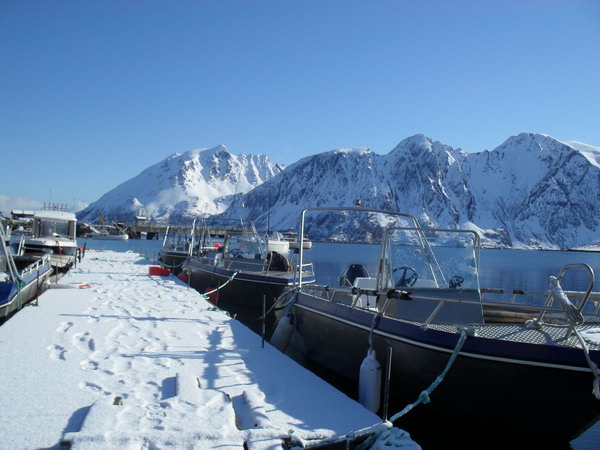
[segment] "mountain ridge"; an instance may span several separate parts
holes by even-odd
[[[565,249],[600,243],[600,148],[577,142],[571,145],[544,134],[523,133],[510,137],[494,149],[473,153],[467,153],[420,134],[405,138],[386,154],[379,154],[366,147],[340,148],[305,157],[287,167],[273,163],[264,155],[232,155],[224,145],[173,154],[117,187],[90,205],[80,217],[89,220],[103,212],[111,217],[124,213],[131,215],[137,207],[152,208],[154,218],[173,221],[208,214],[222,214],[254,220],[259,228],[285,229],[297,227],[301,210],[310,207],[341,206],[353,205],[355,199],[362,199],[365,207],[407,212],[415,215],[423,226],[473,229],[479,232],[486,246]],[[349,227],[334,219],[318,219],[319,227],[309,231],[311,238],[318,239],[329,233],[340,238],[370,231],[354,221]]]
[[[301,207],[353,205],[355,199],[361,198],[365,207],[403,211],[414,214],[423,226],[473,229],[479,231],[486,246],[566,249],[600,242],[600,208],[600,170],[579,151],[547,135],[523,133],[511,137],[493,150],[474,153],[467,153],[421,135],[409,136],[386,154],[345,151],[343,158],[330,151],[314,155],[289,166],[281,175],[245,194],[228,209],[227,214],[256,220],[258,227],[265,227],[265,205],[271,205],[269,219],[272,229],[296,228]],[[330,223],[328,228],[308,230],[312,238],[318,239],[329,233],[338,233],[339,224]],[[277,185],[282,176],[292,185],[300,186],[293,195],[289,188]],[[269,201],[263,192],[271,192]]]

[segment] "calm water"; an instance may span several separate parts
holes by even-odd
[[[480,286],[486,287],[502,288],[506,290],[519,289],[538,291],[544,291],[547,287],[548,275],[557,275],[564,264],[587,263],[600,277],[600,253],[582,252],[539,251],[485,249],[481,251],[480,270]],[[380,248],[375,245],[361,244],[314,243],[313,249],[305,252],[305,262],[313,262],[319,284],[337,285],[340,277],[349,264],[360,263],[366,266],[371,275],[375,277]],[[119,251],[131,250],[145,254],[150,259],[155,259],[162,246],[162,240],[99,241],[88,239],[80,242],[86,242],[89,249],[111,249]],[[578,450],[593,449],[600,449],[600,422],[581,437],[571,443],[571,447]],[[587,285],[587,277],[579,270],[576,274],[566,277],[563,284],[565,288],[575,290],[584,290]],[[424,448],[439,448],[440,441],[436,440],[434,444],[419,439],[419,433],[412,433]],[[480,448],[488,448],[492,438],[488,436]],[[473,448],[468,442],[461,442],[461,448]],[[569,414],[558,406],[556,414]],[[451,434],[451,429],[447,427],[441,432]],[[537,447],[528,443],[527,448],[532,449]],[[517,448],[519,444],[512,443],[512,448]],[[453,444],[444,448],[453,448]]]

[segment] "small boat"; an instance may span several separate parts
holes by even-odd
[[[369,222],[388,224],[383,233],[377,275],[372,277],[359,261],[343,274],[338,287],[304,284],[280,298],[279,321],[271,343],[301,362],[324,369],[360,386],[359,398],[368,408],[377,411],[384,402],[410,408],[422,401],[418,411],[517,434],[568,442],[600,419],[600,341],[587,341],[592,334],[600,334],[598,325],[585,323],[584,310],[598,316],[598,307],[589,302],[594,283],[594,271],[584,263],[565,266],[556,277],[550,277],[550,287],[539,303],[525,305],[528,312],[535,311],[535,318],[509,323],[486,323],[483,308],[502,307],[504,302],[484,300],[479,283],[479,236],[474,231],[425,229],[410,215],[393,212],[350,207],[332,208],[334,212],[353,211],[373,216],[384,215],[386,220]],[[559,283],[568,271],[578,271],[589,278],[587,289],[576,293],[563,291]],[[382,377],[375,374],[368,383],[368,367],[381,369],[390,359],[389,397],[381,400]],[[302,235],[306,213],[328,209],[315,208],[302,211],[301,222]],[[402,219],[409,223],[398,225],[388,218]]]
[[[270,336],[275,319],[272,309],[276,300],[287,289],[298,284],[298,276],[302,273],[302,284],[315,282],[312,264],[299,264],[295,259],[273,250],[267,251],[252,222],[241,219],[214,219],[214,224],[206,225],[192,254],[185,262],[183,271],[188,275],[190,285],[201,293],[212,292],[209,299],[219,307],[229,312],[255,331],[260,332],[264,305],[266,314],[265,333]]]
[[[32,259],[28,258],[21,258],[14,255],[7,244],[8,240],[8,236],[3,225],[0,230],[0,321],[16,311],[28,303],[39,295],[45,287],[46,282],[52,271],[49,259],[49,254],[42,254]]]
[[[75,214],[62,211],[35,211],[33,215],[31,236],[21,235],[18,241],[13,238],[12,247],[16,254],[25,258],[29,257],[33,262],[39,255],[50,254],[50,263],[56,272],[66,272],[74,264],[78,248],[76,240],[76,224],[77,220]]]
[[[290,241],[284,239],[282,235],[278,231],[274,231],[266,236],[266,240],[267,252],[274,251],[278,253],[283,255],[287,255],[291,248]]]
[[[289,249],[298,249],[299,247],[298,233],[291,229],[283,233],[283,239],[289,242]],[[313,244],[306,236],[303,236],[302,243],[302,247],[305,249],[311,249]]]
[[[87,238],[102,240],[116,240],[120,241],[129,239],[129,237],[126,233],[122,231],[110,232],[106,229],[103,229],[96,232],[89,233],[84,236]]]
[[[188,257],[192,254],[192,250],[194,246],[195,235],[196,231],[195,226],[196,220],[193,220],[190,230],[190,233],[170,233],[170,226],[168,226],[163,240],[162,248],[159,254],[158,259],[162,266],[171,270],[176,275],[181,273],[183,264]]]

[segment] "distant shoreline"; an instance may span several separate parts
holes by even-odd
[[[481,249],[490,250],[508,250],[531,251],[565,252],[579,252],[596,253],[600,253],[600,246],[593,248],[579,248],[559,249],[537,248],[509,247],[480,246]],[[350,242],[348,241],[326,240],[312,240],[312,242],[321,243],[342,243],[363,244],[380,245],[380,242],[358,241],[354,241]]]

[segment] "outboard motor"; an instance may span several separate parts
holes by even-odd
[[[342,275],[340,278],[339,286],[352,286],[356,278],[360,277],[369,278],[369,274],[366,268],[361,264],[351,264]]]
[[[286,257],[275,251],[270,251],[267,255],[266,259],[267,263],[267,270],[275,271],[279,271],[286,272],[290,270],[290,264]]]

